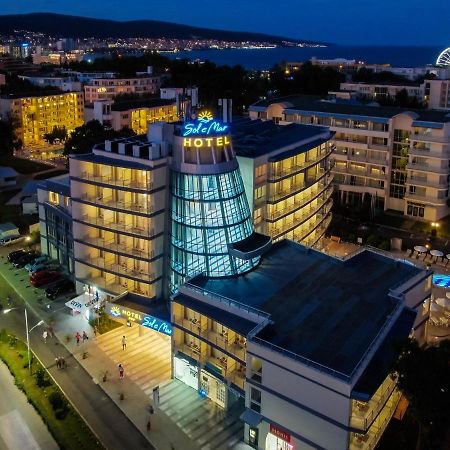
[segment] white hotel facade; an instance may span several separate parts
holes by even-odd
[[[447,203],[449,196],[450,128],[450,111],[420,110],[410,111],[400,108],[388,108],[356,105],[343,102],[329,102],[309,97],[293,96],[285,98],[262,101],[250,106],[250,118],[254,119],[271,120],[282,124],[295,123],[311,124],[318,126],[328,126],[335,132],[334,141],[336,148],[334,155],[335,163],[332,171],[339,200],[351,204],[359,204],[368,199],[376,206],[385,210],[395,210],[417,220],[437,221],[450,213]]]

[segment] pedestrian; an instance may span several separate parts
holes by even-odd
[[[149,416],[147,423],[147,431],[149,432],[151,429],[151,421]]]
[[[60,369],[61,367],[61,362],[60,357],[56,357],[55,360],[57,368]]]
[[[43,332],[42,338],[43,337],[45,344],[47,339],[48,334],[46,330]]]
[[[75,336],[77,344],[78,345],[79,345],[81,337],[80,333],[78,331]]]
[[[94,336],[96,339],[98,331],[97,326],[94,326],[93,333],[94,331]]]
[[[53,327],[51,325],[48,327],[48,331],[47,329],[49,337],[53,338],[55,336],[54,333]]]
[[[124,335],[122,338],[122,349],[125,350],[126,348],[126,342],[127,344],[126,338]]]
[[[119,379],[121,379],[121,381],[124,377],[124,369],[122,365],[123,364],[119,364],[118,366],[119,372]]]
[[[88,336],[86,332],[84,331],[83,332],[82,338],[83,340],[83,344],[87,339],[88,341]]]
[[[65,358],[61,356],[60,359],[60,365],[62,369],[67,367],[66,363]]]

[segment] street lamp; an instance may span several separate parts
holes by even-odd
[[[30,329],[28,329],[28,323],[27,310],[28,309],[24,308],[25,323],[26,329],[27,350],[28,356],[28,364],[30,375],[31,373],[31,366],[30,351],[30,347],[29,334],[32,330],[41,325],[45,322],[41,320],[35,325]],[[2,313],[6,314],[15,309],[20,309],[16,307],[17,308],[13,308],[5,309]]]

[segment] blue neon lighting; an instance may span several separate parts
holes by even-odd
[[[447,288],[447,289],[450,288],[450,275],[440,274],[434,274],[432,278],[433,284],[440,287]]]
[[[172,335],[172,328],[170,324],[166,322],[151,316],[145,316],[142,322],[142,326],[144,326],[150,328],[167,335],[170,336]]]
[[[183,138],[191,135],[206,135],[223,133],[227,132],[229,126],[224,124],[219,121],[211,119],[201,118],[195,122],[191,122],[184,125],[183,130]]]

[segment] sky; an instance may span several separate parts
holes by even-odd
[[[444,0],[244,0],[153,0],[0,0],[0,14],[17,14],[33,12],[50,12],[118,20],[149,19],[173,22],[218,29],[261,32],[295,38],[316,40],[346,45],[431,45],[450,46],[450,0]]]

